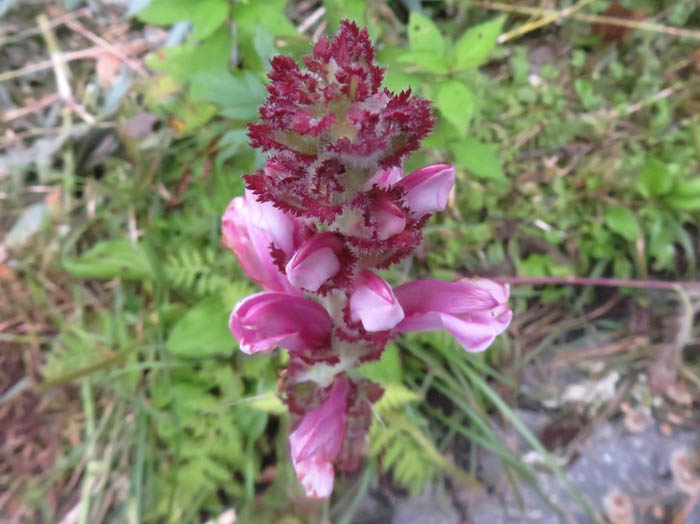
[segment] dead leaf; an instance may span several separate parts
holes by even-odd
[[[120,71],[121,61],[111,53],[105,52],[98,57],[96,63],[96,72],[101,86],[105,89],[110,88],[114,83]]]
[[[600,23],[592,25],[592,33],[601,36],[602,40],[607,43],[618,43],[624,41],[634,29],[614,24],[604,24]],[[614,2],[600,15],[604,17],[626,19],[624,20],[640,21],[647,17],[646,11],[642,9],[638,10],[632,10],[628,9],[619,3]]]

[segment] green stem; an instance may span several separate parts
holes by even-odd
[[[88,380],[84,380],[81,385],[81,393],[83,404],[83,410],[85,414],[85,439],[88,444],[86,451],[86,463],[85,472],[81,489],[81,498],[79,524],[89,524],[89,518],[91,499],[91,492],[96,469],[98,465],[94,462],[95,440],[92,438],[95,431],[95,415],[91,384]]]

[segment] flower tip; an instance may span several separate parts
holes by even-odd
[[[378,276],[369,271],[365,271],[358,276],[357,285],[350,298],[349,304],[351,319],[356,322],[360,322],[365,330],[369,332],[378,332],[392,329],[404,319],[405,314],[390,285]]]
[[[444,210],[447,204],[450,192],[455,184],[456,172],[453,166],[446,164],[435,164],[415,171],[397,183],[406,191],[404,198],[405,202],[416,216],[421,216],[438,211]]]
[[[305,242],[296,252],[287,264],[285,269],[287,277],[293,285],[311,292],[316,292],[326,280],[335,276],[341,269],[341,262],[339,258],[344,246],[343,242],[333,233],[327,232],[315,235]]]
[[[331,463],[327,461],[317,461],[313,459],[295,464],[297,476],[304,489],[307,498],[318,499],[324,499],[330,497],[332,493],[334,484],[334,469]]]

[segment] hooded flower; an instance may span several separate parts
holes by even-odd
[[[317,303],[302,297],[273,292],[260,292],[247,297],[236,304],[230,316],[229,325],[231,331],[240,344],[241,351],[248,354],[268,351],[280,346],[294,352],[318,349],[328,345],[331,327],[331,320],[325,309]]]
[[[364,270],[357,278],[354,289],[349,300],[349,304],[351,319],[355,322],[360,322],[366,331],[373,332],[389,330],[404,319],[404,313],[390,285],[385,281],[370,271]]]
[[[343,241],[336,235],[329,232],[314,235],[298,249],[286,266],[286,273],[290,282],[296,286],[312,292],[317,291],[326,280],[338,274],[341,269],[341,260],[344,247]]]
[[[416,216],[421,217],[427,214],[444,210],[447,204],[448,198],[455,181],[455,167],[445,164],[437,164],[424,167],[410,174],[396,183],[396,186],[403,188],[405,192],[404,199],[407,205]]]
[[[469,352],[483,351],[493,342],[494,338],[506,329],[512,317],[512,312],[507,304],[509,293],[509,287],[486,279],[464,279],[454,282],[448,282],[437,280],[417,280],[397,287],[394,292],[405,314],[405,319],[394,328],[396,332],[417,331],[426,331],[445,329]]]
[[[280,270],[273,256],[273,248],[290,257],[305,237],[301,222],[277,209],[270,202],[261,202],[247,190],[245,196],[240,196],[233,199],[222,217],[222,239],[224,246],[233,251],[237,256],[241,265],[248,276],[267,290],[290,292],[294,294],[299,293],[288,281],[286,277]]]
[[[344,377],[340,377],[334,382],[330,394],[325,402],[305,415],[295,430],[289,436],[293,464],[299,479],[303,486],[308,497],[313,498],[326,498],[332,493],[334,481],[334,473],[333,462],[340,452],[345,437],[346,421],[346,400],[349,389],[348,381]]]

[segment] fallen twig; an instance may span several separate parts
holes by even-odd
[[[498,42],[503,43],[550,24],[572,15],[577,11],[592,2],[594,0],[578,0],[580,1],[568,8],[558,11],[553,10],[543,14],[541,19],[531,22],[526,23],[521,26],[514,29],[499,36]]]
[[[47,16],[43,14],[37,17],[37,22],[40,28],[48,49],[56,81],[59,97],[65,102],[66,106],[76,113],[79,117],[89,124],[93,124],[96,120],[94,116],[90,115],[84,107],[74,101],[72,91],[69,80],[68,80],[70,73],[63,59],[62,53],[48,21]]]
[[[6,81],[36,72],[52,68],[52,60],[51,59],[27,65],[21,68],[0,73],[0,82]],[[95,59],[104,54],[105,50],[101,45],[89,48],[65,53],[62,54],[62,61],[65,63],[81,59]],[[137,48],[143,47],[148,44],[144,37],[130,42],[127,46]]]
[[[90,14],[90,10],[87,6],[86,7],[58,16],[48,22],[50,28],[58,26],[67,22]],[[1,40],[0,41],[0,47],[41,33],[41,28],[35,27],[18,33]]]
[[[679,281],[675,282],[656,280],[641,280],[609,278],[575,277],[496,277],[492,279],[505,284],[518,285],[571,285],[584,286],[613,287],[618,288],[622,287],[631,288],[664,290],[677,292],[679,288],[687,290],[700,291],[700,282],[692,281]]]
[[[6,123],[11,121],[39,111],[52,104],[58,99],[58,95],[54,93],[50,93],[38,100],[31,100],[24,102],[23,106],[16,109],[11,109],[6,111],[1,115],[0,119]]]
[[[141,65],[130,58],[120,49],[85,28],[77,22],[69,20],[64,23],[68,27],[102,48],[107,52],[113,55],[142,76],[147,76],[147,73]]]

